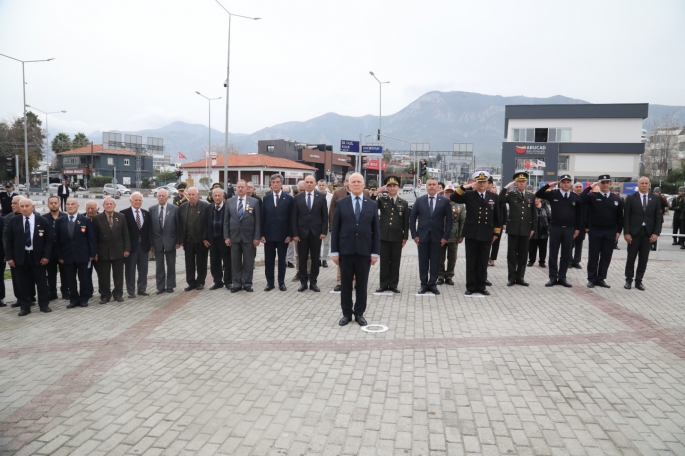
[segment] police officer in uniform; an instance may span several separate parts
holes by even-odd
[[[184,203],[189,201],[185,193],[187,186],[185,183],[182,183],[177,186],[178,194],[173,198],[173,203],[175,206],[179,206]]]
[[[589,242],[588,263],[588,287],[592,288],[598,285],[604,288],[611,288],[605,281],[615,244],[623,228],[623,205],[620,198],[610,192],[611,180],[609,174],[599,175],[598,182],[586,188],[581,195],[582,203],[588,205]]]
[[[535,197],[533,193],[524,191],[528,180],[528,173],[518,172],[513,177],[514,181],[506,185],[499,194],[501,204],[509,203],[509,214],[506,229],[508,237],[508,250],[507,254],[508,274],[507,286],[519,285],[526,286],[530,285],[524,279],[530,238],[534,234],[537,223],[537,211],[535,205]],[[515,184],[516,190],[508,190]]]
[[[409,235],[409,223],[410,213],[407,201],[398,196],[399,184],[398,179],[394,176],[387,176],[384,181],[385,188],[379,190],[387,190],[387,194],[381,192],[376,198],[380,214],[380,285],[375,292],[381,292],[389,290],[395,293],[400,293],[399,284],[400,263],[402,250],[406,243]]]
[[[212,186],[206,199],[209,204],[210,202],[210,205],[215,203],[213,197],[212,198],[212,193],[214,189],[218,188],[223,190],[223,187],[221,183],[217,182],[212,185]]]
[[[451,201],[464,204],[466,209],[466,218],[463,230],[465,241],[466,271],[466,296],[476,293],[486,295],[490,294],[486,289],[488,257],[491,244],[499,237],[501,230],[501,221],[500,216],[501,210],[498,195],[487,191],[489,173],[484,171],[478,171],[471,177],[477,182],[460,186],[450,197]]]
[[[544,185],[536,192],[535,197],[549,201],[551,210],[551,221],[549,229],[549,281],[544,285],[550,287],[558,284],[568,287],[572,286],[566,279],[566,275],[571,259],[571,251],[573,242],[578,236],[583,228],[583,219],[581,201],[581,197],[571,190],[571,176],[567,174],[562,174],[558,182],[552,182]],[[554,187],[559,183],[560,189],[547,190]],[[560,249],[561,253],[560,263],[558,263]]]

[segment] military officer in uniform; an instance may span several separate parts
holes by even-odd
[[[498,195],[487,191],[489,173],[484,171],[478,171],[471,177],[477,182],[461,186],[451,195],[450,200],[459,203],[464,203],[466,210],[466,219],[464,224],[463,233],[465,240],[466,268],[466,296],[476,293],[487,295],[491,294],[486,290],[488,256],[491,244],[499,237],[501,230],[501,221],[500,216],[501,210]]]
[[[206,199],[209,204],[210,202],[210,205],[215,203],[213,198],[212,195],[214,189],[218,188],[223,190],[223,187],[221,183],[217,182],[212,185],[212,186]]]
[[[382,292],[386,290],[390,290],[395,293],[400,293],[399,286],[400,261],[402,250],[407,241],[409,233],[409,219],[410,213],[407,201],[398,196],[399,186],[398,179],[394,176],[387,176],[384,182],[385,187],[379,190],[387,190],[387,194],[378,194],[377,201],[380,213],[380,285],[376,292]]]
[[[187,196],[185,193],[187,186],[185,183],[182,183],[177,186],[178,194],[173,198],[173,203],[175,206],[179,206],[184,203],[189,201],[188,200]]]
[[[454,285],[453,278],[457,257],[458,245],[463,242],[463,230],[466,214],[463,204],[458,204],[454,202],[450,201],[452,212],[452,227],[449,238],[446,244],[441,247],[441,252],[437,285],[445,284],[450,285]],[[447,185],[443,192],[445,197],[449,199],[454,190],[453,185]],[[445,260],[447,260],[447,266],[445,266]]]
[[[505,227],[508,237],[508,250],[507,254],[508,274],[507,286],[519,285],[526,286],[530,285],[524,279],[529,243],[537,225],[537,211],[535,205],[535,195],[531,192],[526,192],[525,188],[528,180],[528,173],[519,172],[514,175],[514,180],[505,186],[498,195],[502,204],[509,203],[508,220]],[[515,184],[517,189],[508,191]]]

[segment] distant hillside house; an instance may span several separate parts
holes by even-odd
[[[116,176],[118,183],[125,185],[134,185],[136,174],[136,153],[123,149],[104,149],[102,143],[62,152],[57,154],[59,168],[62,178],[72,182],[76,182],[80,185],[86,185],[91,176],[109,176],[114,177],[114,171],[116,167]],[[153,174],[153,156],[143,154],[141,165],[141,179],[151,179]]]
[[[315,174],[317,168],[283,158],[279,158],[258,154],[249,155],[229,155],[228,160],[228,178],[230,183],[234,184],[241,179],[252,183],[256,186],[269,187],[270,175],[281,174],[284,178],[284,183],[291,185],[302,179],[307,175]],[[215,159],[199,160],[181,165],[182,179],[187,181],[191,179],[195,185],[200,185],[200,178],[210,177],[210,183],[224,182],[224,156],[220,155]]]

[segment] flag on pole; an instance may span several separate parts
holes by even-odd
[[[178,158],[181,159],[187,159],[187,157],[179,151],[178,154]]]
[[[212,152],[208,155],[210,155],[210,158],[215,159],[217,158],[217,154],[216,152]]]
[[[537,166],[543,168],[545,167],[545,162],[542,160],[538,160],[537,162]]]

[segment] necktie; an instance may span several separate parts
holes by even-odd
[[[359,219],[359,217],[361,208],[360,197],[357,196],[355,199],[356,200],[355,211],[355,215],[357,222]]]
[[[142,228],[140,216],[140,214],[138,210],[136,210],[136,221],[139,231]]]
[[[429,202],[430,213],[432,216],[434,209],[434,202],[433,204],[434,197],[430,197],[430,204]]]
[[[159,214],[158,219],[159,223],[160,231],[163,229],[164,219],[164,206],[161,206],[159,210]]]
[[[74,215],[70,216],[70,223],[73,224],[74,222],[74,216],[72,216]]]
[[[279,195],[277,194],[276,194],[274,196],[274,204],[276,208],[278,204]]]
[[[568,197],[568,193],[565,192],[564,195],[564,199],[567,199]]]
[[[239,199],[238,212],[237,210],[238,217],[242,217],[242,216],[244,212],[242,198]]]
[[[73,232],[75,224],[74,223],[74,217],[73,215],[69,217],[69,222],[68,229],[70,237],[73,238]]]
[[[643,205],[643,210],[647,209],[646,208],[647,203],[646,196],[647,195],[643,195],[643,202],[642,207]]]
[[[26,217],[25,226],[25,246],[29,248],[31,247],[32,243],[31,235],[30,230],[30,224],[29,219],[30,218]]]
[[[483,193],[480,194],[482,200],[486,199],[485,198]]]
[[[391,205],[393,209],[395,206],[395,198],[391,198]]]
[[[307,202],[307,206],[310,213],[312,208],[311,201],[311,193],[308,193]]]
[[[113,222],[112,215],[108,215],[108,219],[109,227],[112,228],[113,228]]]

